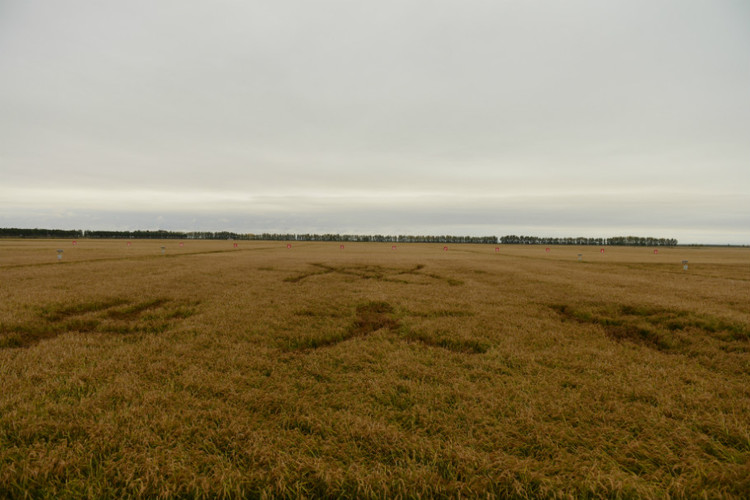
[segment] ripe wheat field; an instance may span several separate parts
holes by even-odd
[[[89,497],[311,497],[404,498],[446,496],[579,498],[749,497],[750,489],[750,249],[622,248],[515,246],[406,244],[348,243],[256,242],[200,241],[83,241],[0,240],[0,497],[70,498]]]

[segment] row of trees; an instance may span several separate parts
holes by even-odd
[[[5,228],[0,228],[0,237],[27,238],[82,238],[121,239],[183,239],[304,241],[367,242],[419,243],[537,244],[542,245],[594,245],[655,246],[674,246],[678,243],[676,239],[632,236],[618,236],[606,238],[568,237],[563,238],[507,235],[499,238],[494,236],[408,235],[359,235],[326,233],[317,234],[264,233],[260,234],[226,232],[183,232],[162,230],[114,231],[94,231],[72,230]]]
[[[657,238],[649,237],[627,236],[616,236],[608,239],[608,244],[612,245],[635,246],[676,246],[678,243],[677,239],[671,238]]]
[[[286,239],[308,241],[374,242],[409,243],[474,243],[495,244],[499,242],[497,236],[462,236],[440,235],[382,235],[378,234],[374,235],[324,234],[320,235],[314,234],[278,235],[263,233],[265,234],[255,236],[251,239]],[[291,236],[288,238],[279,238],[276,236]]]
[[[19,238],[74,238],[115,239],[253,239],[249,235],[223,231],[219,232],[183,232],[162,230],[110,231],[41,229],[13,228],[0,228],[0,237]]]
[[[84,231],[80,230],[39,229],[0,228],[0,237],[13,238],[82,238]]]
[[[678,240],[671,238],[662,238],[631,236],[618,236],[606,238],[572,237],[545,237],[508,235],[500,238],[500,242],[504,244],[534,244],[557,245],[592,245],[603,246],[608,245],[631,246],[677,246]]]

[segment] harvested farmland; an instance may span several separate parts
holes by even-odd
[[[660,248],[608,247],[604,254],[586,247],[507,245],[445,245],[349,243],[342,250],[337,243],[286,242],[166,241],[79,240],[74,248],[67,240],[0,240],[0,496],[43,498],[193,496],[307,497],[481,496],[486,497],[748,497],[750,484],[750,250],[744,248]]]

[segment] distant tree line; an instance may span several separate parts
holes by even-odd
[[[463,236],[441,235],[382,235],[378,234],[374,235],[328,234],[308,234],[286,235],[277,235],[264,233],[260,235],[255,235],[253,239],[278,239],[277,236],[287,236],[284,239],[307,241],[374,242],[407,243],[474,243],[495,244],[499,242],[497,236]]]
[[[616,236],[608,239],[608,245],[615,245],[640,246],[675,246],[678,244],[678,240],[673,238],[659,238],[649,237],[627,236]]]
[[[678,240],[671,238],[662,238],[631,236],[618,236],[606,238],[574,237],[547,237],[525,236],[508,235],[500,238],[500,242],[504,244],[534,244],[557,245],[592,245],[603,246],[607,245],[630,246],[677,246]]]
[[[445,235],[435,236],[413,235],[359,235],[328,233],[323,234],[265,233],[258,234],[248,233],[238,233],[225,231],[215,232],[207,232],[203,231],[187,232],[160,230],[115,231],[93,230],[64,230],[42,229],[0,228],[0,237],[27,238],[78,238],[107,239],[193,239],[216,240],[250,240],[305,241],[358,242],[392,242],[409,243],[416,242],[439,243],[480,243],[497,244],[499,239],[495,236],[457,236]]]
[[[107,239],[190,239],[213,240],[254,240],[299,241],[362,242],[421,243],[531,244],[548,245],[614,245],[637,246],[674,246],[678,244],[677,239],[630,236],[618,236],[607,238],[569,237],[545,237],[509,235],[500,237],[492,236],[411,235],[360,235],[328,233],[324,234],[263,233],[259,234],[222,231],[218,232],[185,232],[161,230],[111,231],[4,228],[0,228],[0,237],[23,238],[82,238]]]
[[[79,238],[83,236],[84,231],[80,230],[39,229],[0,228],[0,237],[21,238]]]

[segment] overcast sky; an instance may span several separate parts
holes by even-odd
[[[604,1],[400,0],[358,1],[0,0],[0,227],[204,230],[416,234],[597,236],[634,235],[678,238],[683,243],[750,243],[750,2],[743,0]]]

